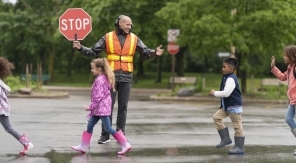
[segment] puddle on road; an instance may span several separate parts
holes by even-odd
[[[260,163],[264,162],[273,163],[287,163],[296,161],[296,157],[292,153],[295,148],[292,146],[245,146],[245,155],[228,155],[227,151],[233,147],[229,146],[220,149],[210,146],[195,146],[193,147],[182,147],[160,148],[151,148],[147,149],[143,148],[139,149],[133,149],[124,156],[117,156],[115,152],[92,153],[82,154],[73,152],[69,153],[60,153],[53,150],[41,156],[35,155],[20,156],[18,155],[8,155],[0,157],[0,161],[10,162],[33,163],[41,162],[44,163],[83,163],[106,162],[110,162],[114,163],[118,162],[122,163],[155,162],[196,162],[219,163]]]

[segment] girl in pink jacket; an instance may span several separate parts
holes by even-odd
[[[70,147],[74,150],[79,151],[83,153],[90,149],[90,141],[92,136],[93,128],[97,122],[101,119],[104,129],[114,137],[118,141],[122,148],[118,155],[124,155],[127,151],[131,150],[131,146],[127,140],[125,136],[121,130],[117,131],[113,129],[110,123],[109,117],[111,114],[111,110],[112,100],[110,92],[112,88],[114,92],[115,79],[114,74],[109,65],[106,58],[99,58],[94,60],[90,63],[91,67],[91,71],[96,78],[92,86],[91,99],[91,104],[88,106],[82,106],[87,110],[85,111],[90,111],[88,124],[87,127],[87,131],[83,131],[81,143],[77,146]]]
[[[288,80],[288,87],[287,94],[289,101],[289,103],[285,118],[285,119],[287,123],[291,129],[291,131],[294,135],[296,138],[296,124],[294,118],[295,114],[296,98],[296,78],[295,80],[296,74],[295,64],[296,62],[296,46],[292,45],[289,46],[285,47],[283,51],[284,57],[284,62],[289,65],[288,66],[287,70],[283,74],[275,65],[275,58],[276,57],[272,56],[271,61],[271,71],[279,80],[284,81]],[[294,155],[296,155],[296,150],[294,150]]]
[[[24,147],[24,148],[20,153],[21,155],[26,154],[29,150],[33,148],[34,146],[29,139],[26,134],[21,134],[14,130],[11,125],[10,122],[9,118],[10,114],[10,105],[7,97],[11,89],[10,88],[10,87],[5,84],[2,80],[2,79],[6,79],[5,78],[12,75],[12,69],[14,69],[14,65],[7,60],[6,58],[2,57],[0,57],[0,105],[0,122],[5,130],[7,132],[17,139]]]

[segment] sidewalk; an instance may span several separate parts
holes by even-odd
[[[131,91],[131,96],[146,96],[150,98],[148,99],[155,100],[175,101],[188,101],[205,102],[214,101],[218,101],[221,99],[215,97],[198,95],[186,97],[170,96],[159,96],[159,94],[163,94],[170,93],[172,89],[148,89],[136,88],[132,88]],[[91,91],[91,87],[79,87],[59,86],[44,86],[42,87],[50,91]],[[250,103],[252,102],[257,103],[271,103],[284,104],[288,104],[288,100],[272,100],[260,99],[244,96],[243,97],[243,102]]]

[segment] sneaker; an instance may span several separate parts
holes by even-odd
[[[106,135],[104,136],[100,136],[102,137],[98,140],[98,144],[103,144],[110,143],[110,139],[108,134],[108,136]]]

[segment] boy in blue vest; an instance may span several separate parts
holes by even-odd
[[[244,154],[244,142],[245,138],[243,134],[242,120],[241,116],[242,110],[242,100],[241,93],[237,77],[234,72],[238,66],[237,60],[233,58],[226,58],[223,62],[223,68],[222,66],[223,76],[220,87],[220,91],[211,90],[209,94],[215,97],[221,97],[221,105],[219,110],[213,115],[213,119],[217,130],[221,138],[221,142],[215,147],[221,148],[232,143],[232,141],[230,138],[228,129],[221,120],[229,116],[233,124],[235,133],[234,136],[235,144],[234,148],[228,151],[229,154]]]

